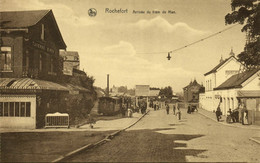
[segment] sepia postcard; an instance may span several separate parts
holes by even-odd
[[[260,0],[94,0],[0,0],[0,162],[260,162],[260,157],[260,9]]]

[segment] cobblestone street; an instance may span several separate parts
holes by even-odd
[[[244,162],[258,162],[260,159],[259,153],[260,149],[260,145],[248,139],[251,137],[259,134],[259,130],[241,128],[223,125],[212,120],[198,113],[186,114],[186,110],[182,109],[182,119],[178,121],[171,111],[169,115],[167,115],[165,110],[151,111],[139,122],[134,126],[113,139],[108,143],[75,156],[67,161],[83,161],[92,162],[96,161],[123,162],[135,162],[139,161],[160,162],[164,161],[193,162],[209,161],[218,162],[224,161],[231,162],[235,161]]]

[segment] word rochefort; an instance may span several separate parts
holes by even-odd
[[[105,13],[128,13],[128,9],[121,9],[123,8],[118,9],[114,8],[114,9],[105,8]]]

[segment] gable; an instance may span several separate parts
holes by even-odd
[[[232,61],[233,61],[237,62],[241,64],[242,63],[238,62],[238,60],[233,56],[230,57],[221,62],[211,70],[203,75],[206,76],[212,73],[214,73],[218,71],[224,67],[229,63]]]
[[[242,90],[260,90],[260,70],[251,77],[243,83],[242,84],[242,88],[243,86]]]
[[[12,28],[26,28],[34,25],[42,19],[50,10],[39,10],[35,11],[14,11],[0,12],[1,18],[0,20],[1,28],[5,29]]]
[[[54,16],[52,10],[36,10],[32,11],[14,11],[0,12],[0,17],[1,15],[0,21],[0,25],[2,29],[29,29],[29,32],[33,32],[32,33],[30,37],[32,38],[36,38],[34,31],[40,33],[41,28],[37,26],[41,26],[42,22],[46,22],[43,24],[47,24],[46,23],[50,26],[50,37],[52,37],[56,45],[61,49],[66,49],[66,45],[63,39],[61,34]],[[48,22],[45,21],[48,20]]]

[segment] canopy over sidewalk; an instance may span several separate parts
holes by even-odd
[[[90,92],[89,90],[81,86],[78,86],[70,84],[59,84],[54,82],[43,80],[34,79],[28,78],[0,78],[0,92],[7,92],[26,91],[30,91],[37,92],[43,90],[51,90],[62,91],[66,91],[68,92],[73,90],[75,91]]]

